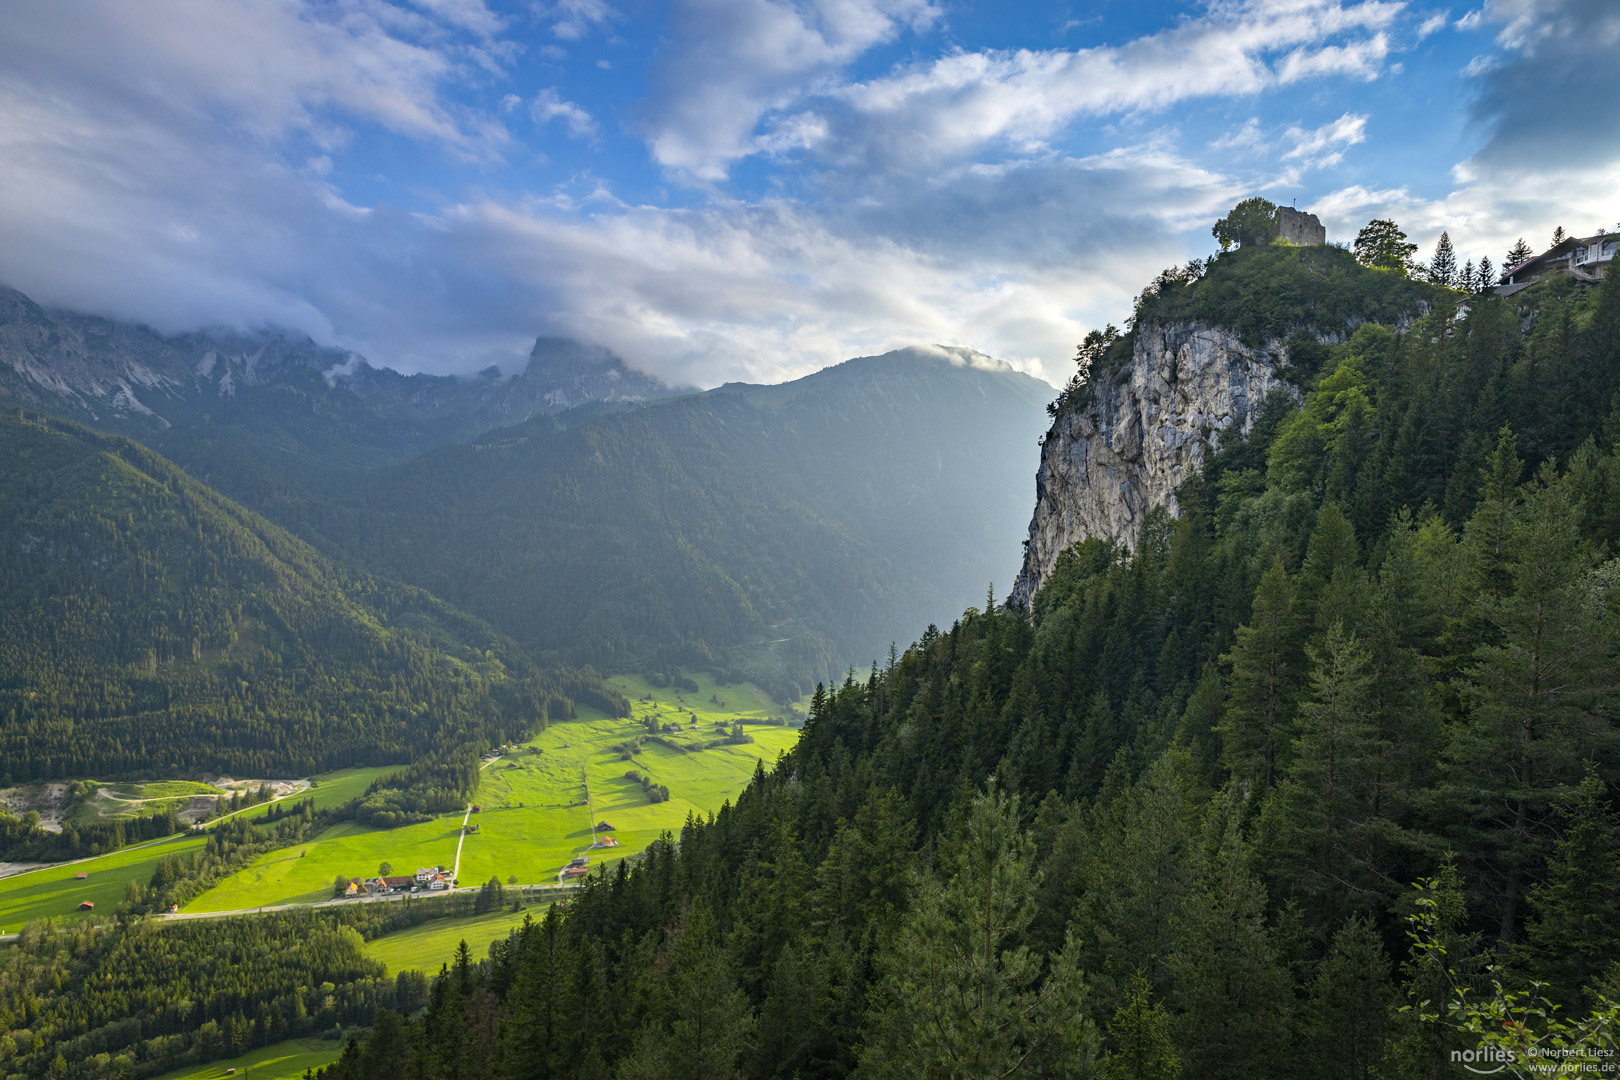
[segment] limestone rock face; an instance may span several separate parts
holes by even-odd
[[[1231,432],[1247,435],[1266,397],[1280,386],[1299,398],[1298,390],[1278,375],[1287,353],[1279,344],[1261,351],[1245,346],[1229,331],[1199,323],[1139,327],[1130,367],[1116,376],[1102,374],[1091,388],[1090,401],[1061,410],[1045,439],[1037,479],[1037,498],[1022,569],[1010,599],[1015,605],[1028,603],[1068,547],[1088,538],[1104,538],[1134,550],[1149,510],[1162,506],[1177,514],[1175,490]]]

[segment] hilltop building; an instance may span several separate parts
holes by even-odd
[[[1620,249],[1620,232],[1607,232],[1587,237],[1568,237],[1544,252],[1506,270],[1504,282],[1493,290],[1499,295],[1512,295],[1543,276],[1557,272],[1570,273],[1578,279],[1590,282],[1602,280],[1610,263]]]
[[[1319,246],[1326,244],[1326,229],[1315,215],[1297,210],[1290,207],[1279,207],[1277,211],[1277,222],[1278,234],[1281,239],[1297,246]]]

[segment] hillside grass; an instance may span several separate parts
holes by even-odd
[[[138,880],[143,886],[149,881],[159,862],[167,856],[189,854],[204,847],[204,836],[181,834],[80,862],[60,864],[0,879],[0,932],[14,932],[33,919],[49,917],[78,918],[94,915],[110,916],[124,898],[128,880]],[[78,904],[87,899],[96,905],[94,912],[78,912]],[[81,871],[90,875],[82,881],[75,877]]]
[[[234,1080],[295,1080],[302,1077],[306,1070],[321,1068],[339,1058],[347,1041],[312,1037],[287,1040],[254,1050],[233,1059],[212,1061],[204,1065],[190,1065],[165,1074],[156,1080],[218,1080],[226,1076],[226,1070],[235,1068]]]
[[[123,900],[128,880],[136,880],[145,886],[161,860],[171,855],[186,855],[203,847],[207,837],[182,834],[79,862],[57,864],[18,875],[0,878],[0,933],[14,932],[34,918],[55,917],[79,918],[94,915],[109,916]],[[373,779],[398,767],[372,767],[338,770],[312,777],[313,788],[287,799],[288,806],[302,799],[314,798],[317,808],[339,805],[359,796]],[[163,795],[179,790],[208,787],[194,781],[162,781],[144,784],[119,784],[116,789],[156,790]],[[265,813],[262,804],[241,812],[251,820]],[[77,905],[87,899],[97,905],[92,912],[78,912]],[[187,910],[229,910],[221,907],[199,907],[194,903]],[[75,877],[81,871],[90,875],[84,882]],[[329,898],[330,888],[316,899]],[[256,901],[238,906],[258,906]],[[286,852],[273,852],[270,859]]]
[[[459,878],[462,888],[477,886],[492,878],[524,885],[554,883],[561,868],[574,856],[589,853],[593,867],[611,864],[642,850],[665,831],[678,831],[689,815],[711,814],[744,790],[761,759],[768,768],[797,741],[800,729],[779,722],[789,712],[752,685],[719,686],[703,677],[696,692],[654,687],[639,678],[619,677],[611,683],[632,699],[632,717],[616,718],[582,707],[578,719],[555,722],[539,735],[486,766],[474,802],[483,808],[468,821],[480,828],[463,843]],[[330,899],[336,877],[372,876],[385,860],[398,875],[426,866],[453,867],[463,814],[458,812],[399,829],[379,829],[348,822],[334,825],[309,842],[269,853],[189,903],[186,911],[213,912]],[[639,719],[650,714],[682,724],[683,732],[665,737],[689,747],[724,735],[715,725],[741,721],[755,742],[684,751],[647,740],[629,761],[612,747],[647,733]],[[651,803],[641,785],[623,776],[632,768],[671,790],[668,802]],[[593,824],[604,821],[612,825],[620,847],[590,850]],[[591,802],[586,806],[584,779],[590,780]]]
[[[437,919],[376,938],[363,946],[365,955],[386,965],[390,976],[404,970],[419,970],[431,975],[453,959],[461,941],[466,940],[474,961],[485,957],[492,942],[503,939],[528,916],[541,917],[545,908],[531,907],[516,913],[509,909],[469,918]]]

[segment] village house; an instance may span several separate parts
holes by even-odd
[[[1603,279],[1609,264],[1620,250],[1620,232],[1607,232],[1587,237],[1569,237],[1540,254],[1506,270],[1504,283],[1495,287],[1494,292],[1505,297],[1514,294],[1545,275],[1558,272],[1569,273],[1581,280],[1595,282]]]

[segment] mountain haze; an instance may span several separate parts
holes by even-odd
[[[379,572],[408,580],[480,615],[535,649],[606,667],[699,665],[794,692],[914,638],[929,622],[946,621],[1014,573],[1050,386],[972,351],[930,346],[857,359],[777,387],[732,383],[703,394],[632,407],[594,406],[530,420],[383,472],[358,502],[314,526],[333,544]]]

